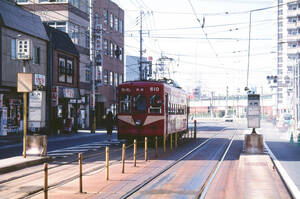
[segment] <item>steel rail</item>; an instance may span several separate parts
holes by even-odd
[[[232,135],[231,139],[223,153],[221,158],[218,162],[215,167],[210,174],[206,180],[206,181],[201,188],[200,191],[196,197],[197,198],[204,199],[206,194],[207,194],[209,188],[214,179],[222,164],[231,146],[235,136],[237,132],[237,129],[233,135]]]
[[[218,133],[217,133],[206,140],[190,151],[188,152],[180,158],[178,159],[174,162],[165,168],[157,174],[146,180],[142,183],[135,187],[133,189],[122,196],[121,199],[123,199],[127,198],[135,193],[145,186],[151,182],[155,179],[157,178],[167,171],[190,155],[205,145],[211,141],[212,141],[212,139],[223,132],[224,132],[225,129],[227,129],[227,127],[225,127]]]

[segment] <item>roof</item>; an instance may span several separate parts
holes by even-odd
[[[25,33],[29,35],[37,37],[44,40],[48,40],[48,38],[40,17],[17,6],[0,0],[0,25]]]
[[[68,34],[64,32],[51,27],[44,23],[44,26],[47,33],[51,42],[53,42],[53,47],[56,49],[58,49],[66,52],[75,55],[79,56],[79,53],[76,48],[74,44]]]

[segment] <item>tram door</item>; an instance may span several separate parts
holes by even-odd
[[[165,114],[166,116],[165,121],[165,125],[166,131],[165,129],[166,135],[168,135],[168,130],[169,116],[168,106],[169,102],[168,103],[169,98],[168,100],[168,94],[166,94],[165,97]]]

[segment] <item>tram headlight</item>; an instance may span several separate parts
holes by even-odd
[[[136,122],[135,122],[137,126],[141,126],[141,120],[136,120]]]

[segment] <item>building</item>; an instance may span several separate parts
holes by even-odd
[[[103,71],[102,72],[102,81],[96,81],[96,105],[95,109],[97,125],[98,127],[104,125],[103,117],[109,109],[116,115],[117,99],[117,88],[119,84],[123,82],[124,78],[124,54],[123,56],[124,48],[124,11],[116,4],[109,0],[99,0],[94,2],[93,6],[94,10],[94,24],[95,30],[99,30],[99,34],[96,33],[96,42],[95,46],[96,56],[95,54],[97,71]],[[101,72],[100,73],[100,79],[101,77]]]
[[[42,128],[46,127],[46,94],[45,89],[46,83],[45,78],[47,67],[47,47],[48,37],[39,16],[33,14],[11,3],[0,0],[0,45],[1,49],[0,58],[0,122],[1,128],[0,134],[5,135],[8,133],[14,133],[23,129],[23,93],[17,93],[17,73],[23,72],[23,66],[26,65],[25,70],[29,73],[33,73],[33,92],[29,94],[28,127],[31,128]],[[29,39],[29,45],[31,49],[31,55],[32,59],[24,62],[17,59],[17,40]]]
[[[53,133],[69,130],[75,131],[79,128],[84,128],[85,122],[85,110],[79,94],[79,53],[68,34],[44,24],[46,30],[49,38],[48,51],[48,73],[47,78],[48,85],[47,89],[49,98],[47,98],[50,112],[51,129]]]
[[[85,121],[85,127],[90,127],[90,115],[89,111],[90,109],[89,104],[90,100],[91,78],[91,68],[89,56],[89,0],[16,0],[20,6],[29,11],[41,17],[42,21],[46,23],[50,26],[62,31],[68,33],[80,55],[79,60],[79,86],[80,90],[79,94],[81,99],[81,107],[85,106],[84,107]]]

